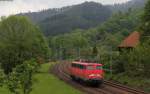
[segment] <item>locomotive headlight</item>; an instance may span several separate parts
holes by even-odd
[[[88,76],[95,76],[95,74],[91,74]]]
[[[91,74],[88,76],[99,76],[100,77],[102,75],[98,74]]]
[[[102,76],[99,74],[97,74],[97,76]]]
[[[96,74],[97,77],[101,77],[101,75],[100,74]]]

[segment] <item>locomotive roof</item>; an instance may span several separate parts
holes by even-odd
[[[72,62],[72,63],[85,65],[101,65],[99,66],[103,65],[98,63],[88,62],[79,61],[76,61]]]

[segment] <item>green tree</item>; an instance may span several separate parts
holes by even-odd
[[[129,63],[125,65],[125,68],[127,73],[132,75],[135,76],[140,76],[149,78],[150,76],[150,69],[149,71],[150,66],[149,59],[150,61],[150,56],[149,52],[150,54],[150,49],[149,45],[148,45],[145,43],[136,48],[131,52],[128,54],[127,55],[127,59],[128,57],[127,62]]]
[[[36,58],[36,59],[40,58],[47,59],[49,55],[49,48],[46,41],[44,37],[39,30],[39,28],[31,23],[26,17],[20,16],[11,16],[7,18],[2,20],[0,24],[0,61],[2,69],[4,69],[4,72],[7,74],[9,74],[12,70],[14,68],[18,65],[22,64],[25,60],[29,60],[32,58]]]
[[[118,61],[114,63],[115,72],[118,73],[126,73],[126,75],[129,75],[131,77],[136,77],[149,78],[150,76],[149,71],[150,73],[149,67],[150,69],[150,62],[149,64],[150,56],[150,48],[147,43],[143,43],[145,44],[142,44],[135,48],[129,51],[125,50],[121,53],[117,60]]]
[[[76,50],[75,53],[76,53],[76,57],[80,55],[78,54],[80,54],[82,49],[86,48],[88,45],[88,39],[82,34],[84,33],[79,32],[82,30],[75,30],[75,32],[69,34],[59,35],[52,38],[51,39],[50,44],[53,50],[53,56],[59,58],[61,57],[63,59],[68,58],[71,56],[67,53],[70,53],[70,51]]]
[[[144,13],[142,19],[143,23],[142,23],[141,27],[144,32],[143,31],[144,35],[148,35],[146,36],[150,35],[150,0],[148,0],[145,6]]]
[[[8,79],[7,84],[10,91],[15,94],[29,94],[31,92],[32,88],[33,81],[33,77],[32,77],[35,72],[36,72],[38,64],[37,63],[35,60],[31,60],[23,62],[23,64],[19,65],[15,68],[13,70],[8,77]]]
[[[3,85],[5,81],[6,75],[5,75],[3,70],[1,68],[0,71],[0,87],[3,86]]]

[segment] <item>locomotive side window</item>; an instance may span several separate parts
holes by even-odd
[[[72,63],[71,67],[72,65],[72,67],[76,67],[76,65]]]
[[[80,64],[72,64],[71,66],[75,68],[84,69],[85,69],[85,66]]]
[[[84,65],[80,65],[80,69],[85,69],[85,66]]]

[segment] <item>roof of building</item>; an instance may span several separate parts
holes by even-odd
[[[124,39],[122,43],[117,47],[121,48],[133,48],[137,46],[139,44],[140,40],[140,33],[136,31],[132,33],[128,36],[128,37]]]

